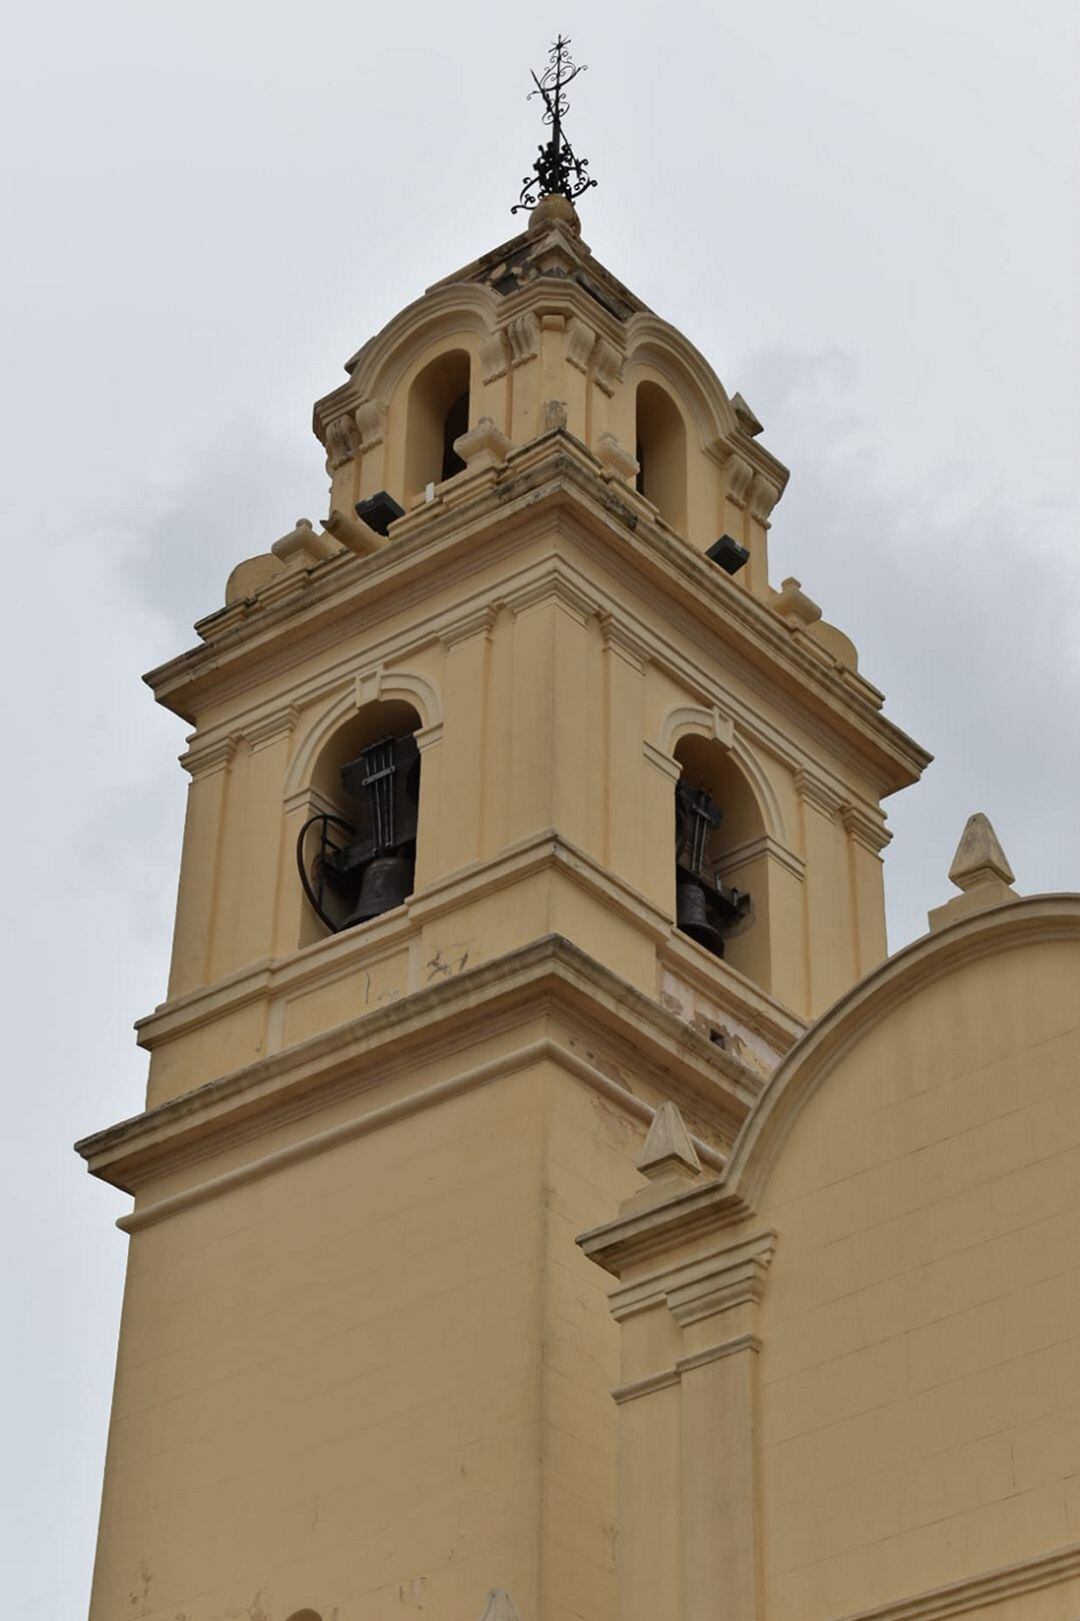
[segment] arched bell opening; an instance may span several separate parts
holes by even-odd
[[[659,384],[646,380],[638,385],[635,398],[636,420],[636,455],[639,467],[636,483],[638,491],[656,506],[661,516],[672,529],[685,536],[687,521],[687,440],[685,423],[681,412],[669,394]]]
[[[420,756],[415,735],[423,723],[413,707],[401,700],[389,700],[367,704],[329,738],[313,766],[310,787],[313,812],[299,833],[296,850],[299,879],[307,898],[301,944],[366,923],[404,903],[413,890],[420,795]]]
[[[455,350],[434,359],[415,377],[410,388],[407,405],[405,467],[406,505],[423,493],[429,484],[437,484],[463,470],[466,465],[454,449],[454,442],[468,430],[470,403],[470,357],[466,351]]]
[[[763,984],[761,940],[753,937],[763,926],[764,905],[755,904],[754,875],[764,880],[762,839],[766,828],[754,791],[730,751],[711,739],[693,734],[682,739],[673,751],[682,771],[675,790],[676,927],[714,954]]]

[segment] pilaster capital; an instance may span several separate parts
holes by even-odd
[[[620,657],[638,673],[642,672],[650,660],[651,655],[649,647],[631,628],[621,622],[608,612],[604,612],[599,617],[605,651],[613,653]]]
[[[583,373],[588,374],[592,352],[597,340],[597,335],[594,329],[578,316],[572,316],[567,320],[565,328],[564,351],[567,363]]]
[[[388,416],[388,407],[382,400],[372,397],[362,402],[355,411],[354,418],[359,438],[359,444],[362,454],[367,452],[384,441]]]
[[[230,733],[225,735],[203,740],[193,735],[188,748],[179,758],[180,765],[191,774],[192,780],[202,780],[227,769],[233,758],[240,738],[238,733]]]
[[[835,790],[820,776],[801,767],[795,772],[794,781],[799,798],[830,820],[834,820],[844,802],[842,794]]]
[[[780,497],[781,489],[776,483],[760,472],[756,472],[753,477],[749,495],[749,505],[752,516],[767,527],[773,510]]]
[[[294,730],[299,714],[299,709],[297,705],[290,703],[283,708],[256,718],[244,725],[243,734],[253,753],[276,742],[283,737],[288,737]]]
[[[614,345],[603,338],[599,338],[592,353],[591,361],[593,378],[597,386],[607,395],[612,395],[622,373],[622,357]]]
[[[682,1327],[743,1305],[754,1304],[761,1298],[765,1275],[775,1252],[777,1236],[773,1230],[766,1229],[715,1252],[693,1277],[666,1290],[668,1308]]]
[[[542,576],[523,585],[506,594],[505,603],[518,616],[552,601],[568,610],[584,624],[597,613],[596,604],[574,581],[564,574],[553,572]]]
[[[498,330],[481,340],[479,352],[481,381],[486,385],[506,375],[509,368],[507,336],[502,330]]]
[[[501,606],[499,603],[488,603],[466,614],[444,629],[440,635],[441,644],[448,652],[465,642],[478,637],[489,640]]]
[[[746,506],[754,476],[754,470],[752,464],[732,449],[728,454],[724,463],[724,470],[727,481],[727,497],[737,507],[742,509]]]
[[[539,356],[541,343],[541,328],[539,319],[535,311],[529,310],[509,321],[505,329],[510,351],[510,364],[514,369]]]
[[[840,808],[840,819],[845,830],[856,842],[877,856],[891,840],[893,834],[885,825],[881,813],[875,814],[863,807],[846,801]]]

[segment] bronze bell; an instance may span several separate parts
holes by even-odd
[[[398,855],[376,856],[364,867],[357,902],[351,913],[340,926],[343,931],[402,905],[413,889],[414,863],[409,857]]]
[[[709,919],[706,892],[698,881],[681,882],[677,884],[677,912],[676,919],[678,928],[721,958],[725,954],[723,937]]]

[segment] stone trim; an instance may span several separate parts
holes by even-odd
[[[294,729],[299,715],[299,708],[294,704],[289,704],[283,709],[270,714],[245,726],[244,735],[252,751],[256,752],[273,743],[283,736],[288,737]]]
[[[648,1124],[654,1115],[650,1106],[556,1040],[545,1036],[510,1053],[469,1068],[460,1074],[303,1138],[118,1218],[116,1224],[121,1231],[134,1232],[219,1195],[262,1178],[283,1167],[297,1163],[467,1092],[533,1065],[549,1061],[563,1067],[627,1113]],[[697,1152],[712,1163],[720,1158],[708,1145],[695,1140]]]
[[[760,1300],[764,1277],[775,1251],[777,1234],[770,1228],[721,1246],[697,1260],[662,1266],[659,1270],[613,1291],[609,1299],[613,1315],[618,1321],[648,1307],[665,1304],[682,1327],[739,1306]],[[661,1257],[682,1240],[680,1232],[672,1236],[670,1211],[688,1197],[684,1195],[646,1212],[632,1214],[577,1239],[587,1255],[607,1267],[607,1260],[595,1238],[607,1240],[621,1228],[633,1226],[638,1236],[652,1226],[660,1240],[654,1252]],[[718,1209],[716,1197],[723,1189],[715,1181],[691,1192],[710,1192],[714,1228],[746,1215],[745,1208]]]
[[[678,1359],[676,1369],[680,1377],[684,1374],[728,1357],[746,1352],[758,1353],[762,1346],[762,1339],[756,1333],[748,1332],[733,1337],[716,1345]]]
[[[227,768],[234,757],[241,735],[235,732],[203,742],[194,735],[186,752],[179,757],[179,763],[195,779],[201,780]]]
[[[800,767],[794,774],[795,787],[800,800],[811,805],[830,820],[835,819],[844,803],[843,795],[830,786],[823,778]]]
[[[885,825],[882,818],[851,802],[846,802],[840,806],[840,819],[845,830],[853,840],[877,856],[891,841],[893,835]]]
[[[653,1393],[659,1390],[677,1386],[680,1382],[680,1374],[677,1366],[655,1374],[649,1375],[614,1388],[611,1393],[613,1400],[619,1405]]]
[[[268,1053],[245,1066],[84,1139],[77,1147],[94,1174],[130,1191],[163,1173],[161,1168],[208,1156],[241,1135],[251,1138],[302,1103],[304,1112],[316,1112],[318,1098],[350,1096],[370,1089],[391,1074],[418,1075],[418,1054],[446,1053],[448,1020],[455,1030],[463,1007],[488,1028],[515,1028],[539,1008],[559,1010],[574,1028],[585,1027],[593,1044],[604,1034],[622,1063],[631,1062],[662,1079],[658,1089],[684,1097],[711,1117],[720,1136],[735,1134],[759,1090],[755,1075],[563,937],[551,935],[415,990],[308,1039]],[[293,993],[363,959],[354,942],[337,935],[297,955],[292,972],[282,975],[267,961],[232,992],[246,991],[245,999]],[[600,1090],[647,1126],[654,1111],[624,1084],[572,1052],[558,1048],[559,1062]],[[384,954],[392,936],[403,941],[410,927],[404,909],[378,932]],[[200,1023],[221,1009],[220,995],[188,1008],[183,1023]],[[149,1045],[178,1029],[176,1009],[157,1015]],[[698,1156],[716,1172],[726,1163],[718,1150],[698,1140]]]
[[[604,611],[599,616],[605,651],[617,654],[639,674],[651,660],[651,651],[647,644],[626,624],[610,612]]]
[[[502,603],[486,603],[471,613],[463,616],[450,625],[441,633],[440,640],[444,648],[449,651],[461,643],[479,636],[489,640]]]
[[[650,741],[645,740],[643,744],[643,750],[646,760],[660,771],[674,783],[678,782],[681,776],[681,767],[678,762]]]
[[[800,881],[804,881],[806,864],[805,860],[769,834],[763,834],[754,839],[745,841],[741,844],[723,852],[716,862],[717,873],[723,878],[737,866],[763,855],[775,861]]]
[[[1031,1557],[1008,1566],[1000,1567],[885,1605],[848,1614],[841,1621],[938,1621],[1055,1585],[1080,1576],[1080,1542],[1074,1542]]]

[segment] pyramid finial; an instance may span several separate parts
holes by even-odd
[[[934,932],[967,917],[1020,898],[1011,887],[1014,875],[991,823],[983,812],[968,817],[947,876],[962,892],[943,905],[930,911],[928,917],[929,929]]]
[[[485,1605],[479,1621],[521,1621],[520,1613],[508,1592],[502,1589],[493,1589],[488,1592]]]
[[[654,1116],[637,1163],[637,1169],[651,1181],[674,1174],[684,1177],[695,1177],[700,1175],[702,1167],[691,1138],[679,1109],[671,1100],[661,1103]]]
[[[969,817],[957,847],[948,875],[950,880],[965,893],[992,878],[1011,884],[1014,880],[1014,875],[991,823],[984,813],[978,812]]]

